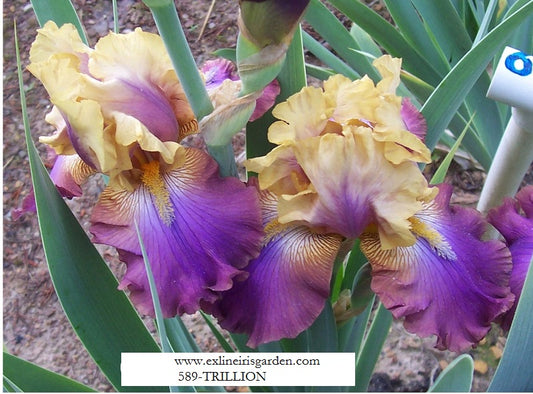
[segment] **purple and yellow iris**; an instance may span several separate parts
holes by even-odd
[[[263,232],[257,191],[234,178],[219,178],[216,163],[206,152],[180,145],[182,138],[197,131],[198,125],[160,37],[138,29],[128,34],[111,34],[100,39],[93,49],[83,44],[73,26],[65,25],[59,28],[49,21],[39,32],[30,52],[31,65],[27,68],[44,84],[55,107],[46,119],[57,128],[53,136],[40,138],[60,155],[52,171],[56,183],[72,196],[80,194],[79,185],[92,173],[102,173],[109,176],[109,182],[93,210],[91,231],[95,241],[116,247],[122,260],[127,264],[127,271],[119,286],[129,290],[133,301],[142,313],[153,314],[152,300],[135,227],[136,222],[145,245],[155,278],[163,312],[166,317],[192,312],[217,300],[220,292],[230,289],[234,280],[244,274],[242,268],[259,253]]]
[[[280,338],[277,320],[251,319],[232,305],[238,304],[244,309],[258,303],[256,296],[268,298],[268,308],[283,310],[297,305],[301,326],[309,326],[321,310],[329,291],[329,282],[298,292],[295,285],[287,286],[288,278],[322,277],[331,271],[334,259],[326,251],[329,247],[336,254],[343,239],[361,238],[361,246],[372,267],[372,288],[396,318],[405,318],[406,329],[424,336],[437,335],[437,348],[459,351],[479,342],[489,329],[491,322],[510,308],[514,296],[509,292],[510,253],[501,241],[481,241],[485,223],[477,211],[449,206],[451,191],[446,185],[431,188],[417,166],[430,161],[430,152],[424,144],[425,124],[421,115],[411,103],[395,95],[399,82],[401,61],[384,55],[373,63],[383,77],[376,85],[367,77],[354,81],[338,75],[324,82],[323,88],[307,87],[274,108],[273,113],[279,120],[269,127],[269,140],[277,145],[267,156],[251,159],[246,164],[248,170],[257,172],[260,189],[268,193],[276,208],[265,227],[279,233],[298,230],[299,234],[309,234],[298,248],[307,263],[300,265],[286,238],[270,237],[258,258],[246,269],[251,273],[246,282],[237,282],[229,293],[233,295],[228,302],[223,296],[218,312],[222,327],[249,333],[252,345]],[[293,337],[300,333],[295,324],[281,335]],[[306,257],[307,250],[315,250],[320,257]],[[270,248],[278,253],[273,259]],[[313,280],[303,282],[315,285]]]

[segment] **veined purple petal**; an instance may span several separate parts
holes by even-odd
[[[525,213],[527,218],[533,220],[533,185],[529,185],[524,187],[521,191],[517,193],[516,198],[520,205],[522,209]]]
[[[372,266],[372,288],[379,296],[384,305],[392,312],[395,318],[405,317],[404,324],[407,330],[422,336],[437,335],[436,348],[461,351],[478,342],[486,335],[492,322],[511,307],[514,297],[509,290],[509,279],[511,268],[510,253],[501,241],[483,241],[479,238],[484,233],[485,224],[480,214],[472,209],[448,206],[452,188],[440,184],[440,192],[434,202],[415,215],[412,227],[418,238],[414,246],[381,250],[377,234],[363,234],[361,246]]]
[[[489,212],[488,217],[489,222],[501,233],[509,244],[521,239],[533,237],[533,184],[523,188],[516,196],[516,200],[509,198],[505,199],[501,206],[493,209]],[[522,209],[526,215],[521,214]]]
[[[402,99],[402,104],[400,112],[403,121],[408,131],[417,136],[420,140],[424,141],[426,135],[427,129],[427,125],[426,121],[424,117],[412,103],[409,98],[406,97]]]
[[[488,221],[503,235],[512,255],[513,268],[511,273],[510,284],[511,291],[516,297],[512,308],[503,316],[501,324],[505,330],[509,330],[512,322],[523,286],[530,264],[533,253],[533,186],[531,185],[523,188],[516,196],[516,202],[512,199],[508,198],[498,207],[491,210],[488,214]],[[524,215],[520,214],[522,209]]]
[[[220,302],[216,303],[212,312],[218,319],[222,327],[232,332],[249,334],[248,346],[255,347],[261,344],[284,338],[294,338],[313,323],[322,310],[329,294],[330,281],[334,259],[340,247],[341,237],[335,235],[315,234],[308,227],[295,225],[281,226],[275,220],[266,225],[267,234],[261,254],[245,268],[249,275],[245,281],[236,281],[232,289],[223,293]],[[276,203],[275,197],[267,192],[262,192],[261,198],[265,223],[271,218],[272,209]]]
[[[166,191],[157,190],[144,183],[132,192],[106,189],[94,210],[91,231],[95,237],[95,242],[108,244],[117,248],[128,267],[126,274],[120,284],[120,289],[130,289],[132,300],[142,313],[153,315],[153,308],[147,279],[134,225],[136,220],[152,268],[164,316],[169,317],[179,314],[196,312],[201,305],[215,302],[219,296],[218,292],[231,288],[235,277],[239,276],[250,259],[256,257],[259,251],[262,232],[259,203],[255,189],[247,187],[235,178],[219,178],[216,163],[203,151],[185,147],[183,165],[172,171],[160,174]],[[167,193],[166,206],[161,207],[161,196],[154,195],[154,192]]]

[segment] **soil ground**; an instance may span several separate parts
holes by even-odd
[[[33,215],[25,215],[15,222],[11,211],[18,206],[31,187],[30,175],[24,138],[18,90],[12,22],[16,21],[23,66],[28,64],[29,47],[34,39],[38,25],[28,0],[4,0],[3,5],[3,105],[3,225],[4,235],[3,286],[3,341],[7,351],[39,365],[68,376],[101,391],[113,390],[77,338],[62,311],[48,273],[41,244],[37,218]],[[432,339],[421,339],[404,331],[400,322],[395,322],[382,352],[370,386],[371,391],[425,391],[438,374],[457,354],[434,350]],[[211,4],[211,0],[177,1],[178,11],[198,65],[212,57],[213,50],[223,47],[234,47],[237,34],[236,22],[238,5],[237,1],[217,1],[200,39],[199,34]],[[85,26],[91,47],[113,27],[111,2],[98,0],[75,0],[74,5]],[[454,164],[448,180],[455,185],[454,203],[475,205],[484,177],[483,172],[468,164]],[[32,133],[35,139],[40,135],[50,134],[51,128],[43,120],[50,107],[47,95],[41,85],[26,71],[24,77]],[[486,389],[488,376],[493,372],[505,340],[496,332],[491,334],[483,344],[471,352],[478,365],[473,388],[474,392]],[[150,12],[140,1],[119,0],[120,30],[125,32],[139,26],[148,31],[156,32]],[[91,208],[102,187],[102,182],[96,178],[86,185],[84,196],[68,202],[83,226],[88,229]],[[215,340],[197,315],[184,319],[204,351],[220,351]],[[124,268],[113,249],[105,247],[98,248],[117,276],[123,275]],[[366,1],[385,16],[387,11],[379,1]],[[235,138],[236,153],[243,149],[243,135]],[[153,323],[146,318],[146,325],[153,330]],[[37,144],[44,158],[45,149],[41,144]],[[202,143],[192,139],[191,144]]]

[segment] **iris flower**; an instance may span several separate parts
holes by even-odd
[[[343,240],[361,239],[361,246],[372,267],[372,289],[396,318],[405,318],[406,329],[424,336],[437,335],[436,346],[441,349],[462,350],[482,339],[495,319],[510,308],[513,298],[508,286],[511,267],[509,251],[501,241],[481,241],[485,223],[477,210],[449,206],[451,190],[445,185],[430,188],[417,164],[430,162],[430,152],[423,142],[425,122],[412,103],[394,94],[400,82],[401,61],[385,55],[374,62],[383,79],[376,84],[366,76],[354,82],[338,74],[324,82],[323,88],[307,87],[274,108],[273,115],[280,120],[270,125],[268,139],[277,146],[265,156],[249,160],[246,164],[248,170],[258,173],[258,185],[262,192],[263,218],[267,234],[261,254],[247,266],[248,280],[237,283],[216,305],[215,315],[219,317],[222,327],[249,334],[252,346],[284,337],[294,337],[311,324],[322,309],[329,293],[329,282],[334,260]]]
[[[515,295],[515,301],[512,307],[502,318],[501,326],[506,330],[509,330],[511,325],[522,290],[523,285],[533,256],[533,184],[525,187],[517,193],[515,199],[507,198],[500,206],[489,211],[488,216],[489,221],[503,236],[511,252],[513,264],[510,281],[511,292]]]
[[[263,233],[257,191],[234,178],[219,178],[217,163],[206,152],[181,145],[180,141],[186,136],[197,131],[198,125],[160,37],[138,29],[128,34],[110,34],[100,39],[94,49],[83,44],[72,25],[57,26],[50,21],[41,29],[31,49],[29,69],[44,85],[54,106],[47,119],[56,129],[54,135],[40,138],[60,155],[55,167],[66,181],[62,185],[74,195],[80,195],[79,185],[92,173],[104,173],[110,180],[93,210],[91,230],[95,242],[117,247],[120,257],[127,265],[127,270],[118,287],[129,290],[132,301],[142,313],[153,315],[153,307],[136,230],[137,224],[151,264],[164,316],[196,312],[202,305],[216,302],[220,292],[231,288],[234,280],[246,274],[241,269],[258,254]]]

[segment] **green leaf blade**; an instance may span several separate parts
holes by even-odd
[[[371,78],[376,81],[380,79],[379,74],[372,65],[370,60],[365,56],[357,52],[360,49],[357,43],[350,33],[330,11],[318,0],[311,0],[304,17],[313,27],[332,47],[347,64],[360,75],[367,75]]]
[[[278,76],[281,91],[276,100],[276,104],[287,99],[288,97],[302,89],[306,84],[306,79],[305,64],[303,52],[301,27],[298,27],[295,32],[291,43],[286,54],[285,62]],[[276,120],[272,114],[272,108],[261,117],[252,122],[248,122],[246,126],[246,150],[247,158],[259,157],[265,155],[276,146],[268,141],[267,133],[270,125]]]
[[[172,318],[168,318],[164,319],[164,324],[166,328],[169,342],[174,352],[179,353],[185,352],[183,353],[202,352],[192,337],[190,333],[180,317],[178,316]]]
[[[471,48],[472,43],[464,24],[450,0],[440,0],[437,7],[435,3],[423,0],[412,0],[418,12],[423,18],[428,29],[431,29],[431,34],[435,39],[440,49],[444,54],[446,59],[453,65]]]
[[[433,386],[429,388],[428,392],[469,392],[472,385],[474,369],[474,364],[471,356],[467,354],[463,354],[451,362],[441,373],[438,377]]]
[[[155,281],[151,268],[151,266],[137,222],[135,222],[135,227],[142,255],[146,273],[148,278],[149,286],[157,324],[159,333],[159,336],[163,352],[172,352],[172,349],[170,345],[169,340],[166,334],[166,329],[158,293]]]
[[[339,350],[345,352],[355,352],[357,359],[359,356],[364,336],[374,303],[375,299],[375,295],[361,314],[353,318],[338,329],[339,343]]]
[[[78,16],[70,0],[31,0],[31,3],[40,26],[42,27],[49,20],[54,21],[59,26],[68,23],[72,23],[76,28],[82,40],[86,45],[88,42],[84,29]]]
[[[433,176],[430,182],[432,184],[438,184],[444,182],[446,174],[453,159],[457,151],[461,144],[463,139],[466,134],[473,119],[472,117],[450,150]]]
[[[356,72],[345,63],[332,53],[323,46],[310,35],[306,32],[303,32],[303,42],[304,46],[326,65],[328,66],[337,73],[342,74],[351,79],[359,78],[359,74]]]
[[[359,392],[368,390],[368,386],[374,369],[382,348],[391,326],[392,322],[392,314],[379,302],[374,318],[368,331],[367,336],[362,346],[356,365],[356,382],[355,391]]]
[[[415,47],[418,53],[424,53],[427,59],[432,59],[433,65],[440,75],[445,75],[450,69],[449,63],[443,60],[433,42],[428,36],[418,13],[411,1],[403,1],[385,0],[385,3],[394,21],[407,41],[411,43],[414,49]]]
[[[418,53],[416,49],[407,41],[403,35],[388,22],[362,2],[349,0],[330,0],[330,3],[347,16],[352,21],[364,30],[392,56],[401,57],[403,60],[403,67],[408,71],[430,84],[435,86],[440,81],[441,75],[437,72],[429,61]],[[348,63],[361,74],[367,74],[374,79],[377,75],[368,73],[364,70],[360,70],[354,65],[347,61]]]
[[[67,377],[43,368],[20,358],[4,352],[3,355],[3,374],[23,392],[96,392],[93,389]]]

